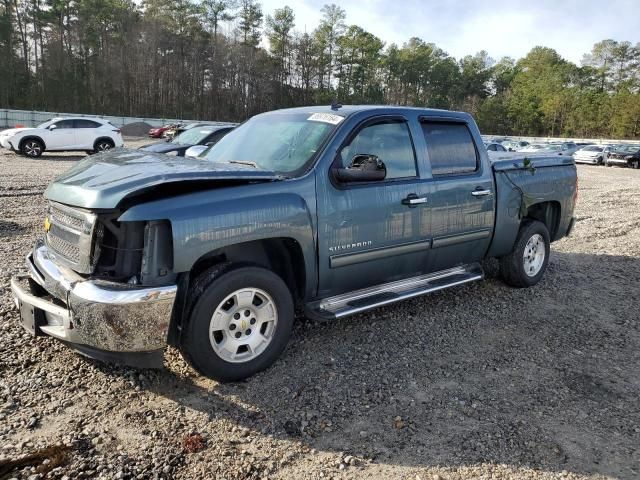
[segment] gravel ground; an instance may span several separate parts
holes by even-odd
[[[275,366],[245,382],[224,386],[195,374],[173,349],[166,352],[166,371],[136,370],[87,361],[51,338],[31,339],[19,326],[8,285],[10,276],[23,269],[23,258],[40,232],[44,209],[43,189],[55,176],[73,165],[79,157],[59,154],[32,161],[4,151],[0,159],[0,463],[51,446],[62,446],[45,460],[46,466],[25,467],[7,478],[159,478],[291,479],[341,478],[463,479],[640,478],[640,326],[640,171],[579,165],[580,195],[574,236],[554,244],[547,274],[538,286],[525,290],[508,289],[495,275],[495,262],[489,263],[487,281],[408,301],[333,323],[297,322],[289,348]]]

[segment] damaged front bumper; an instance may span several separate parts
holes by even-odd
[[[177,289],[176,285],[147,287],[83,278],[71,270],[56,264],[53,257],[44,245],[37,245],[33,252],[28,255],[26,261],[28,273],[14,276],[11,280],[11,287],[15,302],[20,311],[21,322],[24,328],[34,335],[48,335],[62,341],[87,356],[101,360],[148,368],[161,367],[163,362],[163,350],[167,344],[171,316]]]

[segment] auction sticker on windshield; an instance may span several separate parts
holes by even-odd
[[[337,115],[330,114],[324,113],[314,113],[306,120],[328,123],[335,125],[339,124],[340,122],[344,120],[344,117]]]

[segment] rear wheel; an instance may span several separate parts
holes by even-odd
[[[630,162],[630,164],[631,168],[636,169],[640,169],[640,160],[636,159]]]
[[[186,360],[198,371],[208,377],[222,381],[237,381],[248,377],[270,366],[284,350],[290,336],[294,317],[293,299],[287,286],[279,276],[266,269],[252,266],[235,268],[228,264],[211,268],[199,276],[194,283],[191,292],[192,301],[187,324],[181,344],[181,351]]]
[[[114,144],[111,140],[103,139],[98,141],[97,141],[95,145],[94,146],[94,153],[98,153],[109,150],[113,148],[114,148]]]
[[[44,145],[40,140],[34,139],[26,139],[21,145],[20,152],[24,155],[32,158],[36,158],[41,156],[44,150]]]
[[[500,259],[500,269],[502,277],[507,284],[520,288],[533,286],[540,281],[547,267],[550,253],[550,237],[547,227],[541,222],[527,219],[522,225],[518,234],[512,251]]]

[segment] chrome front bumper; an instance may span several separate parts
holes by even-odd
[[[118,361],[118,354],[122,357],[123,363],[136,364],[135,354],[145,358],[145,354],[160,351],[166,346],[172,310],[178,286],[145,287],[83,278],[71,270],[56,264],[54,257],[44,245],[38,245],[26,258],[28,273],[14,276],[11,280],[11,288],[17,306],[21,311],[22,325],[34,335],[45,334],[66,342],[90,357]]]

